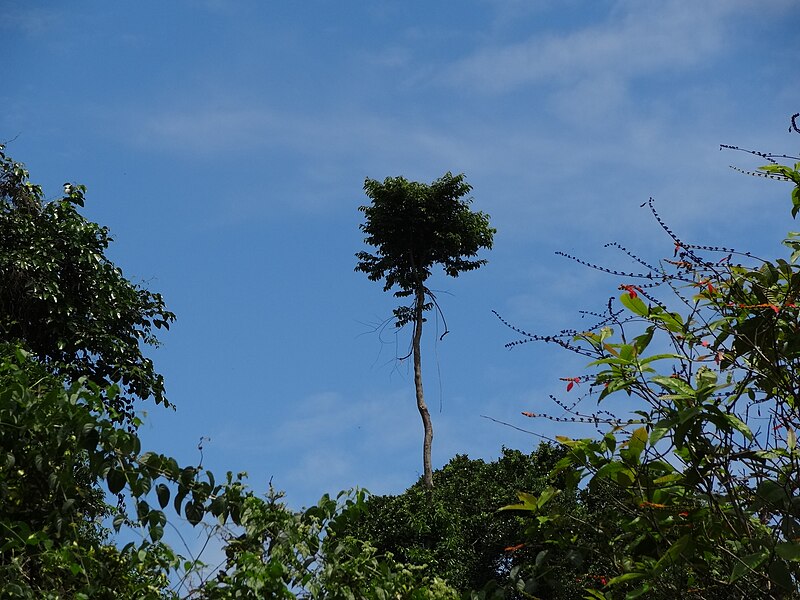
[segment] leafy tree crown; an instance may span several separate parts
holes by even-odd
[[[355,270],[366,273],[371,281],[385,279],[384,292],[396,287],[395,297],[406,297],[422,289],[435,264],[440,264],[448,276],[456,277],[462,272],[473,270],[485,264],[487,260],[474,258],[481,248],[491,249],[495,230],[489,226],[489,216],[482,212],[470,211],[471,198],[464,198],[472,189],[462,174],[453,175],[449,172],[430,184],[409,181],[402,177],[390,177],[381,182],[367,178],[363,188],[372,203],[358,208],[366,215],[366,222],[359,227],[366,235],[365,242],[377,249],[374,254],[364,251],[357,253],[358,263]]]
[[[84,375],[102,387],[116,382],[124,393],[117,400],[117,408],[130,417],[132,399],[153,397],[157,402],[167,404],[162,376],[155,371],[152,361],[143,354],[142,347],[159,345],[154,330],[168,327],[175,317],[165,306],[162,296],[144,289],[125,278],[121,270],[106,257],[105,253],[112,239],[107,228],[87,220],[77,210],[84,205],[85,186],[65,184],[63,198],[44,203],[41,187],[30,183],[25,166],[7,157],[0,145],[0,342],[23,343],[53,373],[73,381]]]

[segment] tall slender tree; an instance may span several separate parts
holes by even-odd
[[[421,342],[425,311],[432,309],[436,299],[426,284],[435,264],[441,265],[447,275],[455,278],[462,272],[477,269],[487,261],[474,258],[481,248],[491,249],[495,230],[489,226],[489,216],[483,213],[470,211],[471,198],[465,198],[472,188],[464,179],[464,174],[453,175],[449,172],[430,184],[409,181],[402,177],[387,178],[382,182],[367,178],[363,187],[372,204],[359,207],[367,219],[359,228],[366,234],[365,243],[376,248],[374,254],[364,251],[358,252],[356,271],[364,272],[373,281],[384,280],[384,292],[396,288],[394,295],[400,298],[411,298],[411,303],[394,309],[395,326],[400,327],[410,323],[413,327],[412,348],[417,406],[424,426],[423,457],[424,482],[427,489],[433,486],[431,459],[433,427],[424,396],[422,378]]]

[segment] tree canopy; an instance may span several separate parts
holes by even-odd
[[[132,399],[152,397],[164,405],[163,381],[141,350],[157,343],[152,331],[173,321],[160,296],[129,282],[105,256],[109,231],[79,215],[85,188],[68,184],[64,197],[48,204],[23,167],[0,150],[0,440],[0,597],[20,599],[142,598],[148,600],[255,598],[327,599],[514,600],[521,598],[614,598],[779,599],[800,597],[800,408],[800,232],[790,232],[783,241],[789,256],[766,261],[738,248],[691,243],[667,226],[652,200],[646,204],[668,240],[664,259],[652,261],[613,243],[640,266],[628,272],[569,257],[614,276],[617,292],[590,327],[539,335],[514,328],[521,337],[508,346],[541,340],[590,359],[585,371],[561,377],[575,403],[553,397],[560,414],[522,412],[526,418],[590,425],[599,433],[582,438],[559,437],[528,455],[509,449],[492,464],[458,455],[435,474],[430,467],[430,423],[422,394],[419,344],[424,313],[435,300],[424,283],[438,262],[450,276],[481,266],[476,251],[492,246],[487,216],[471,212],[461,197],[470,191],[460,176],[447,175],[429,186],[397,178],[366,185],[373,200],[363,227],[378,253],[359,253],[359,269],[414,301],[394,314],[399,325],[412,321],[417,402],[426,425],[426,477],[399,496],[370,497],[363,489],[323,496],[317,504],[299,511],[288,508],[274,489],[260,496],[246,486],[243,473],[219,478],[201,465],[183,466],[170,456],[142,449]],[[205,528],[221,545],[225,560],[210,570],[198,557],[183,557],[165,542],[165,528],[177,520]],[[792,216],[800,212],[800,158],[751,152],[770,163],[754,173],[791,183]],[[605,402],[622,394],[631,413],[614,415]],[[135,540],[122,546],[115,535],[129,528]],[[415,245],[418,236],[442,248],[436,252]],[[418,225],[399,217],[405,204]]]
[[[553,480],[549,473],[566,452],[560,446],[543,443],[535,451],[526,454],[518,450],[505,449],[497,460],[488,462],[461,455],[455,456],[443,467],[434,471],[434,486],[430,494],[420,481],[401,494],[369,497],[362,512],[350,523],[349,532],[356,538],[368,541],[380,551],[391,553],[401,561],[425,565],[428,572],[441,576],[464,596],[475,590],[484,598],[524,598],[526,593],[541,597],[570,599],[581,590],[574,579],[581,571],[573,564],[546,571],[537,569],[536,557],[548,547],[543,539],[531,540],[525,534],[527,526],[523,519],[509,511],[498,512],[501,507],[514,500],[521,489],[538,494],[551,485],[559,486],[562,479]],[[587,512],[576,492],[571,495],[564,493],[557,500],[562,509],[575,515]]]
[[[119,384],[121,393],[115,400],[115,409],[129,418],[133,415],[132,403],[134,398],[146,399],[152,397],[158,403],[167,404],[163,379],[143,350],[146,346],[157,346],[156,330],[169,327],[176,315],[166,309],[162,295],[149,291],[126,279],[121,270],[107,258],[106,252],[112,239],[107,228],[87,220],[77,210],[84,205],[85,186],[65,184],[63,198],[45,203],[41,188],[30,182],[25,167],[9,158],[0,145],[0,341],[20,343],[53,371],[74,381],[85,376],[102,388],[113,383]]]
[[[457,277],[460,273],[476,269],[485,264],[486,259],[473,259],[482,248],[491,249],[495,230],[489,226],[489,217],[485,213],[470,211],[471,199],[464,198],[472,189],[463,174],[453,175],[449,172],[430,184],[410,181],[402,177],[390,177],[381,182],[367,178],[363,188],[372,203],[358,208],[366,217],[360,229],[366,234],[365,243],[376,248],[375,253],[363,251],[357,253],[358,263],[355,270],[365,272],[372,281],[384,280],[384,292],[396,287],[395,297],[408,297],[423,288],[435,265],[441,265],[447,275]],[[399,309],[395,312],[398,327],[414,319],[408,310]]]
[[[417,565],[408,565],[343,532],[345,523],[364,505],[365,492],[344,492],[333,498],[325,494],[316,505],[300,511],[289,509],[274,490],[262,497],[246,487],[242,474],[228,473],[219,480],[201,465],[181,466],[173,457],[143,449],[131,399],[152,396],[164,404],[163,382],[138,344],[155,345],[152,328],[166,327],[173,317],[159,296],[129,282],[103,254],[110,240],[107,229],[85,220],[77,211],[83,204],[83,186],[69,185],[62,199],[44,205],[41,189],[30,183],[24,167],[2,154],[0,213],[0,325],[0,597],[30,600],[87,600],[94,598],[179,599],[276,598],[317,600],[342,598],[456,600],[455,590]],[[205,566],[198,556],[183,557],[165,542],[165,528],[174,525],[204,526],[209,539],[216,538],[227,558],[224,564]],[[123,544],[116,535],[124,530],[132,541]]]

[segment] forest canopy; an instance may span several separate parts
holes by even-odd
[[[787,255],[767,261],[736,245],[712,246],[687,240],[666,223],[653,200],[645,203],[668,241],[662,260],[649,260],[615,243],[638,267],[626,273],[582,257],[567,257],[610,275],[615,296],[595,314],[596,323],[573,330],[533,333],[507,322],[519,337],[508,346],[539,342],[586,358],[585,370],[561,379],[574,404],[553,397],[557,413],[523,411],[524,419],[589,424],[598,434],[580,438],[559,436],[531,451],[505,449],[499,460],[487,462],[458,455],[399,495],[373,496],[360,488],[325,496],[302,511],[290,508],[273,487],[260,494],[248,488],[244,474],[219,474],[142,447],[138,406],[150,399],[167,406],[164,379],[146,353],[175,319],[161,296],[129,281],[107,255],[109,230],[81,216],[87,190],[79,184],[66,184],[63,196],[49,202],[25,169],[0,147],[0,594],[5,598],[309,598],[515,599],[520,598],[797,598],[800,575],[800,450],[798,446],[800,379],[800,233],[789,231],[783,241]],[[751,172],[790,184],[790,215],[800,212],[800,158],[745,150],[767,164]],[[201,556],[183,556],[169,544],[165,532],[172,526],[198,528],[220,549],[221,562],[205,565]],[[402,272],[401,296],[423,297],[413,320],[431,298],[423,277]],[[487,218],[470,213],[481,232],[463,254],[470,257],[493,242]],[[377,280],[388,275],[377,255],[361,255],[364,271]],[[634,409],[624,416],[605,411],[608,397],[623,396]],[[455,271],[475,269],[482,261],[450,264]],[[464,181],[449,176],[457,199]]]

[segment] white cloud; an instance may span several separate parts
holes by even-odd
[[[152,115],[130,116],[134,131],[138,131],[133,140],[141,144],[174,149],[202,155],[235,148],[247,148],[269,146],[277,140],[284,144],[292,128],[287,120],[266,109],[240,108],[207,109],[197,107],[186,110],[165,111]]]
[[[455,65],[450,81],[457,83],[470,82],[479,91],[494,93],[509,91],[522,85],[616,80],[623,82],[631,78],[663,70],[683,69],[701,64],[724,47],[726,17],[742,8],[746,3],[728,0],[705,1],[701,9],[695,2],[673,0],[659,3],[645,2],[619,2],[606,21],[564,34],[538,34],[522,42],[512,44],[487,46]]]
[[[244,155],[242,177],[233,178],[215,201],[224,209],[201,225],[212,228],[262,217],[279,204],[315,214],[336,210],[358,196],[363,176],[380,177],[401,173],[413,179],[430,180],[448,169],[467,172],[480,208],[490,213],[504,232],[523,236],[535,226],[539,237],[563,237],[602,224],[615,239],[615,229],[632,229],[650,218],[634,208],[650,195],[681,208],[681,219],[694,220],[715,187],[704,175],[719,166],[715,142],[748,143],[739,133],[747,128],[764,133],[758,124],[727,121],[742,112],[735,90],[749,88],[750,77],[737,75],[732,82],[716,73],[706,81],[692,80],[673,88],[662,76],[643,92],[643,77],[715,68],[730,55],[727,37],[754,5],[743,0],[712,0],[702,6],[682,0],[659,2],[618,1],[602,18],[561,33],[539,34],[512,45],[489,41],[450,67],[449,83],[458,89],[457,102],[440,103],[440,87],[424,76],[406,92],[420,111],[392,108],[391,97],[383,96],[384,104],[315,103],[312,110],[270,102],[268,93],[259,101],[235,88],[178,98],[151,105],[149,110],[121,108],[104,120],[113,133],[125,135],[135,146],[194,161]],[[363,60],[384,63],[388,72],[400,67],[425,73],[447,73],[448,66],[427,62],[394,45]],[[496,9],[507,21],[517,5]],[[390,95],[395,83],[376,74],[376,83],[387,81],[386,93]],[[790,3],[780,0],[765,10],[781,10]],[[472,92],[518,92],[502,97]],[[501,40],[501,28],[484,38]],[[694,181],[686,191],[685,180]]]

